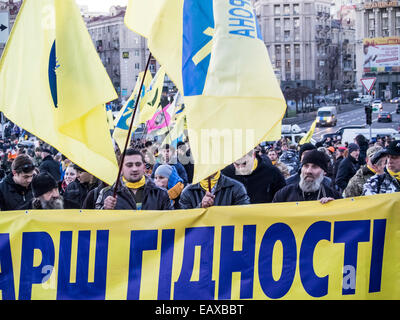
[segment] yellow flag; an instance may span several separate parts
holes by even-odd
[[[86,27],[74,0],[36,0],[23,2],[0,63],[0,108],[10,120],[54,147],[75,163],[105,182],[110,184],[115,181],[118,171],[118,166],[110,135],[104,104],[118,97],[108,76],[98,56]]]
[[[157,111],[161,101],[161,97],[163,89],[164,82],[165,76],[165,69],[161,66],[150,85],[146,91],[144,98],[140,101],[140,113],[138,123],[144,123],[152,118]]]
[[[253,6],[250,1],[176,0],[130,0],[125,19],[126,26],[147,38],[149,49],[184,96],[187,110],[188,133],[195,164],[194,183],[198,182],[240,158],[261,142],[272,137],[279,138],[281,133],[280,127],[286,108],[286,103],[270,62],[266,47],[262,39]]]
[[[113,137],[117,144],[122,153],[123,152],[125,145],[131,122],[132,117],[136,102],[138,98],[140,86],[145,72],[140,72],[136,84],[131,96],[120,111],[114,122],[115,128],[113,133]],[[141,100],[144,96],[146,91],[152,80],[151,72],[147,72],[143,85],[141,93]],[[137,110],[132,128],[132,135],[140,124],[139,120],[140,114],[140,106],[141,102],[139,102]]]
[[[317,121],[316,119],[311,125],[311,126],[309,130],[305,136],[299,141],[299,145],[305,144],[310,142],[315,130]]]

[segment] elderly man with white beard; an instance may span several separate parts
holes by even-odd
[[[277,192],[274,197],[273,202],[288,202],[311,201],[317,200],[324,204],[336,199],[342,199],[341,195],[335,190],[323,184],[322,182],[327,171],[328,159],[325,153],[315,150],[311,150],[305,154],[302,160],[302,165],[300,177],[300,181],[296,183],[288,185]]]
[[[33,194],[34,198],[29,204],[21,209],[27,210],[31,209],[36,210],[59,210],[64,208],[64,202],[63,198],[59,193],[58,184],[51,174],[44,172],[33,177],[31,184]]]

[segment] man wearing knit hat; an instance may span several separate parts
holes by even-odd
[[[363,190],[363,195],[369,195],[385,193],[389,193],[400,192],[400,140],[395,140],[397,141],[392,141],[386,149],[382,150],[382,153],[376,157],[378,159],[372,159],[373,162],[379,161],[379,157],[388,156],[387,165],[383,174],[377,174],[369,179],[364,185]]]
[[[62,196],[60,196],[57,183],[53,176],[46,172],[36,175],[32,180],[31,185],[34,198],[27,208],[26,206],[24,209],[45,210],[60,209],[64,209],[64,204]]]
[[[363,187],[367,180],[376,174],[380,175],[383,174],[386,163],[386,155],[381,156],[378,160],[376,157],[383,149],[381,146],[372,146],[367,150],[366,155],[366,164],[362,166],[350,180],[345,190],[344,191],[343,196],[347,198],[350,197],[357,197],[362,195],[363,191]],[[376,159],[376,161],[372,160]]]
[[[337,174],[335,178],[335,182],[340,192],[343,192],[346,188],[350,179],[355,175],[360,166],[359,165],[358,160],[360,153],[360,149],[358,145],[354,143],[350,143],[348,147],[348,156],[342,160],[339,166]]]
[[[278,191],[275,195],[273,202],[278,202],[311,201],[318,200],[323,204],[333,200],[341,198],[340,194],[331,188],[322,183],[324,176],[328,169],[328,157],[324,153],[317,150],[312,150],[305,153],[302,160],[302,165],[300,179],[299,183],[292,184],[285,187]]]

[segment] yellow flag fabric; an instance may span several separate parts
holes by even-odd
[[[116,179],[118,167],[107,122],[107,117],[104,103],[115,100],[117,95],[96,51],[74,0],[36,0],[23,2],[0,63],[0,110],[13,122],[54,147],[75,163],[106,183],[111,183]]]
[[[164,66],[167,74],[184,96],[187,109],[188,132],[195,165],[194,182],[198,182],[240,158],[263,140],[280,137],[280,125],[286,109],[286,104],[269,59],[267,50],[262,38],[254,11],[250,1],[176,0],[129,0],[125,21],[129,28],[147,38],[150,50],[160,64]]]
[[[140,103],[140,113],[138,119],[138,123],[144,123],[151,119],[158,110],[159,104],[160,106],[161,97],[163,90],[164,81],[165,77],[165,69],[161,66],[150,85],[146,91],[145,95]]]
[[[126,141],[129,130],[130,125],[136,102],[138,98],[141,83],[144,76],[144,72],[140,72],[136,84],[131,96],[120,111],[114,122],[115,128],[113,133],[113,137],[122,153],[125,146]],[[143,85],[141,93],[141,98],[142,100],[146,92],[146,88],[150,86],[152,79],[151,73],[147,72]],[[139,125],[140,109],[141,103],[139,100],[138,108],[135,117],[132,129],[132,135]]]
[[[1,247],[0,300],[79,300],[136,300],[236,300],[243,299],[266,300],[400,300],[400,214],[400,198],[395,194],[380,195],[336,200],[324,205],[316,201],[224,207],[175,211],[149,211],[145,213],[126,211],[67,210],[0,212],[0,239]],[[189,318],[201,318],[198,307],[194,309]],[[248,309],[244,308],[244,318],[249,318]]]
[[[309,130],[305,136],[299,141],[299,145],[305,144],[310,142],[315,130],[317,121],[316,119],[311,125],[311,126]]]

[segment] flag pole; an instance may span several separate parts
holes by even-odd
[[[120,183],[120,179],[122,171],[124,161],[128,144],[131,139],[131,137],[132,129],[136,113],[141,95],[143,86],[150,63],[152,56],[151,52],[150,52],[142,80],[139,90],[134,109],[132,116],[130,125],[123,152],[121,155],[119,169],[113,196],[115,198]]]

